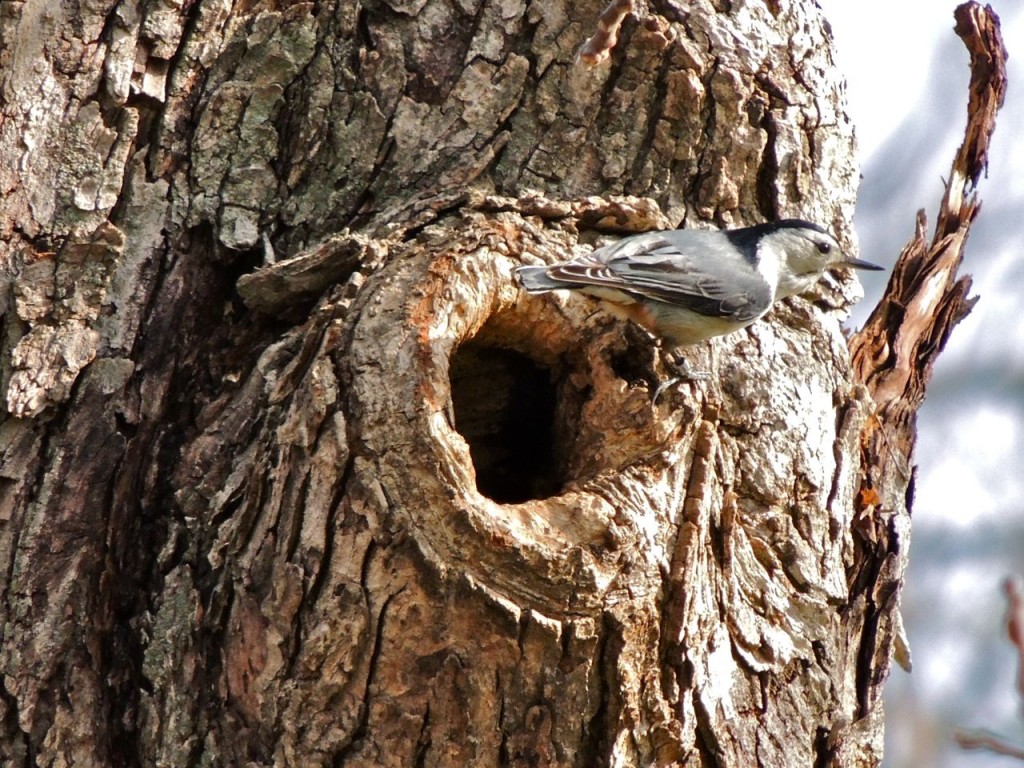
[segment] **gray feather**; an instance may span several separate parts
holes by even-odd
[[[516,269],[516,274],[523,288],[531,294],[542,293],[567,287],[562,281],[555,280],[548,276],[549,267],[535,266],[523,266]]]
[[[773,289],[749,264],[755,253],[740,254],[722,232],[714,231],[677,230],[666,232],[648,233],[626,238],[582,257],[548,267],[523,267],[518,270],[519,278],[526,290],[532,293],[561,289],[586,289],[590,287],[621,292],[636,300],[643,298],[687,309],[702,315],[745,323],[758,318],[768,310],[774,297]],[[748,263],[736,263],[741,259]]]

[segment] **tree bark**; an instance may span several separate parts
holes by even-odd
[[[1,755],[6,765],[876,765],[881,757],[881,688],[898,634],[898,596],[909,528],[909,470],[885,476],[886,508],[862,503],[872,487],[864,440],[877,418],[867,389],[856,382],[839,322],[859,289],[850,277],[828,279],[814,296],[785,301],[765,322],[687,353],[714,377],[650,397],[669,372],[652,340],[577,297],[526,298],[511,279],[514,266],[562,259],[614,234],[678,226],[735,226],[796,214],[832,227],[848,242],[858,173],[828,30],[814,3],[656,3],[627,17],[591,68],[575,57],[597,28],[600,3],[415,0],[297,3],[215,0],[62,4],[25,0],[0,11],[3,340],[0,376],[7,412],[0,427]],[[888,532],[864,546],[867,521]]]

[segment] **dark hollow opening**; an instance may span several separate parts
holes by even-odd
[[[557,399],[557,391],[550,371],[523,354],[507,348],[489,345],[478,340],[471,340],[460,347],[451,359],[450,377],[455,427],[468,443],[480,493],[499,503],[513,503],[552,496],[560,490],[562,482],[556,459],[554,429]]]

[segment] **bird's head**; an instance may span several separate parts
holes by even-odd
[[[761,249],[767,248],[775,252],[779,259],[779,273],[777,297],[791,296],[809,290],[827,270],[840,267],[848,267],[871,270],[882,270],[880,266],[845,255],[839,244],[827,230],[813,223],[797,219],[788,219],[763,225],[760,245]]]

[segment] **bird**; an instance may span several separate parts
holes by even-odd
[[[685,347],[747,327],[765,315],[777,300],[806,292],[829,270],[842,267],[882,271],[880,266],[845,255],[835,238],[824,227],[795,217],[731,230],[678,229],[633,235],[576,258],[549,266],[523,266],[516,268],[516,277],[528,294],[541,294],[555,290],[575,290],[597,299],[604,308],[618,318],[631,320],[675,347]]]

